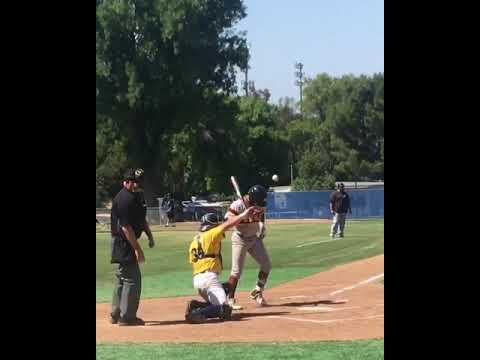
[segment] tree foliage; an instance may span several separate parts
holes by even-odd
[[[96,101],[97,123],[101,117],[111,120],[123,138],[122,143],[126,164],[145,167],[146,171],[146,196],[148,201],[155,197],[151,190],[161,183],[159,191],[175,189],[177,184],[183,185],[185,173],[183,169],[188,163],[190,155],[178,149],[190,149],[190,145],[198,144],[210,130],[229,122],[232,118],[221,118],[231,112],[225,98],[235,92],[235,67],[245,67],[248,54],[245,35],[232,30],[233,26],[246,15],[242,0],[223,1],[217,0],[96,0]],[[97,158],[106,159],[105,148],[100,146],[97,150]],[[117,164],[106,161],[97,165],[97,173],[99,166],[112,167],[111,173]]]
[[[348,74],[337,79],[326,74],[320,74],[316,78],[308,80],[305,87],[304,114],[304,121],[311,124],[302,134],[305,140],[304,145],[297,148],[298,168],[299,176],[297,189],[303,189],[308,184],[311,189],[332,185],[332,178],[337,179],[357,181],[371,179],[384,179],[384,160],[383,156],[384,138],[384,74],[376,74],[370,77],[362,75],[357,77]],[[313,179],[324,179],[312,184]],[[293,144],[299,144],[298,140]]]

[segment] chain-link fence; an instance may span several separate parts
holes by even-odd
[[[97,224],[104,225],[109,225],[110,223],[110,209],[106,208],[96,208],[96,216]]]
[[[197,207],[185,207],[175,212],[175,221],[200,221],[200,219],[206,212],[215,212],[219,218],[223,218],[228,207],[214,206],[199,206]],[[150,225],[163,225],[167,224],[167,215],[164,209],[160,207],[147,207],[146,219]],[[104,208],[96,208],[96,214],[97,224],[104,225],[109,225],[110,221],[110,209]]]

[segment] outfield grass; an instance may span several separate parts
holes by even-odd
[[[302,360],[313,359],[332,360],[336,359],[367,360],[384,359],[384,340],[363,340],[359,341],[337,341],[290,343],[239,343],[203,344],[199,343],[181,344],[96,344],[96,360],[127,360],[140,359],[144,360],[171,359],[193,360],[206,359],[250,360],[266,360],[295,359]]]
[[[268,227],[268,235],[264,241],[270,255],[273,269],[268,283],[269,287],[314,274],[337,265],[381,254],[384,250],[384,220],[373,220],[358,222],[347,222],[346,237],[340,240],[329,241],[329,224],[272,225]],[[149,249],[144,234],[141,241],[147,261],[142,266],[142,298],[178,296],[195,294],[192,284],[191,266],[187,261],[187,248],[195,232],[185,231],[163,231],[153,232],[157,246],[153,249]],[[110,264],[110,235],[106,233],[96,233],[96,302],[110,302],[116,265]],[[245,270],[238,288],[240,290],[249,290],[254,284],[258,271],[256,263],[248,255]],[[224,270],[221,277],[224,281],[228,277],[231,263],[231,249],[230,232],[223,243]]]

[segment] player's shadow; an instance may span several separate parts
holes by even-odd
[[[244,321],[249,319],[247,318],[266,316],[282,315],[289,314],[289,312],[280,311],[276,312],[252,313],[236,313],[232,314],[232,317],[230,321]],[[145,321],[145,326],[155,326],[162,325],[166,326],[171,325],[187,324],[186,320],[171,320],[169,321]],[[225,321],[220,319],[216,318],[214,319],[208,319],[206,323],[220,323]]]

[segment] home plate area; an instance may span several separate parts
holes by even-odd
[[[218,319],[211,319],[202,324],[187,324],[184,319],[185,304],[193,297],[183,297],[152,299],[142,299],[138,315],[145,320],[147,326],[137,327],[120,327],[110,324],[107,320],[111,305],[107,303],[96,304],[96,342],[258,342],[295,341],[344,340],[384,338],[384,287],[382,283],[384,268],[384,254],[374,257],[339,266],[303,279],[290,282],[266,290],[264,295],[269,305],[259,308],[249,297],[248,292],[237,292],[237,302],[243,306],[243,310],[232,312],[232,321],[222,321]]]

